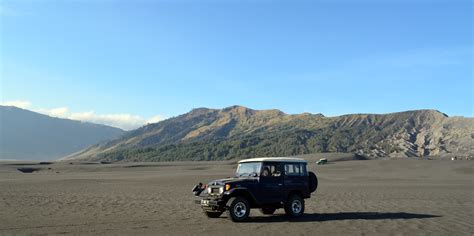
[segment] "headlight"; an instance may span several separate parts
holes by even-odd
[[[224,191],[224,186],[219,186],[221,187],[214,186],[216,187],[209,187],[207,188],[207,192],[212,195],[213,194],[222,194]]]

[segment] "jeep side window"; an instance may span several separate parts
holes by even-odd
[[[290,164],[285,164],[285,175],[288,176],[305,176],[306,174],[306,167],[304,164],[300,163],[288,163]]]
[[[268,177],[277,177],[281,176],[280,168],[280,164],[276,163],[265,163],[263,166],[261,176]]]
[[[273,166],[273,170],[272,168],[271,173],[273,177],[277,177],[281,176],[280,166],[281,166],[280,164],[276,164],[274,165]]]

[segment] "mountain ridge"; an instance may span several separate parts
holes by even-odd
[[[210,160],[219,160],[265,156],[282,156],[306,154],[320,152],[349,152],[374,158],[383,157],[418,157],[444,155],[474,155],[474,118],[450,117],[440,111],[426,109],[380,114],[349,114],[340,116],[326,117],[321,114],[304,113],[300,114],[287,114],[277,109],[255,110],[241,106],[232,106],[221,109],[197,108],[187,113],[152,124],[147,125],[126,133],[120,138],[92,146],[65,158],[79,160],[136,161]]]

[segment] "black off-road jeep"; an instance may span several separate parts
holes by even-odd
[[[253,158],[239,161],[235,177],[212,181],[204,186],[201,182],[193,188],[193,193],[201,199],[194,201],[198,204],[200,204],[206,215],[211,218],[218,218],[223,212],[227,211],[230,219],[236,222],[244,221],[248,218],[251,208],[260,208],[263,214],[273,214],[277,208],[284,208],[287,215],[291,217],[297,217],[303,215],[305,207],[304,199],[310,198],[310,194],[316,190],[318,183],[316,175],[312,172],[307,172],[307,161],[297,158]]]

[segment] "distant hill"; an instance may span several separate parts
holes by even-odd
[[[108,126],[65,119],[55,118],[45,115],[11,106],[0,106],[0,159],[33,160],[51,160],[59,158],[75,152],[102,141],[119,137],[124,132],[120,129]]]
[[[66,158],[80,160],[136,161],[201,160],[217,160],[263,156],[285,156],[324,152],[337,152],[354,153],[371,158],[384,157],[417,157],[447,155],[474,155],[474,118],[450,117],[436,110],[417,110],[380,115],[370,114],[357,114],[334,117],[326,117],[320,114],[305,114],[289,115],[277,110],[253,110],[239,105],[222,109],[197,108],[188,113],[134,130],[117,139],[92,146]]]

